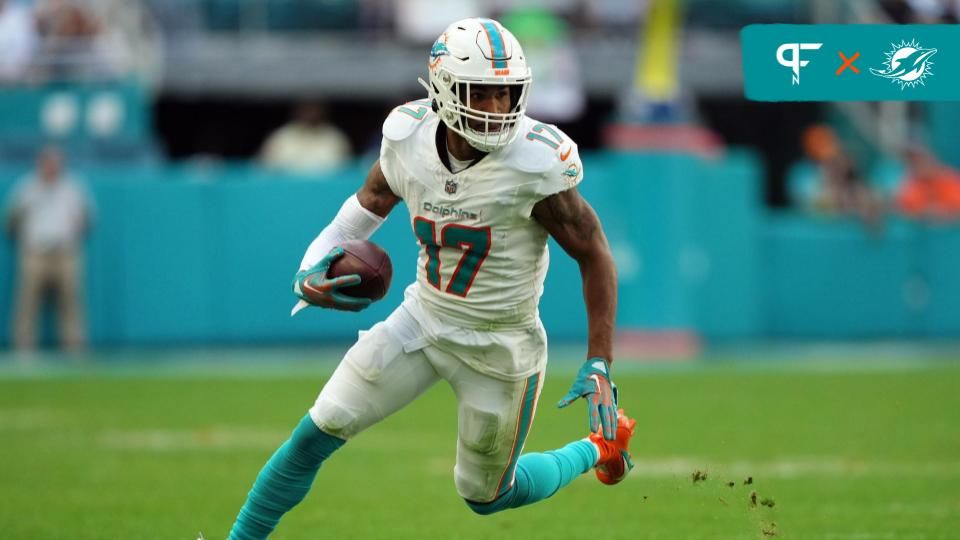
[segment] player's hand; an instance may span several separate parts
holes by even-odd
[[[607,441],[616,439],[617,421],[617,392],[616,387],[612,382],[609,374],[610,370],[608,362],[604,359],[599,357],[589,359],[582,365],[570,390],[556,405],[560,408],[564,408],[582,396],[588,402],[588,418],[591,432],[596,433],[602,431],[603,436]]]
[[[358,285],[361,281],[361,277],[356,274],[345,275],[333,278],[327,277],[327,271],[333,262],[344,255],[343,248],[337,247],[332,250],[320,261],[309,269],[299,271],[295,276],[292,285],[294,294],[302,300],[312,305],[328,308],[347,311],[359,311],[370,305],[371,299],[351,297],[338,291],[343,288]]]

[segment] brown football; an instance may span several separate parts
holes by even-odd
[[[327,273],[327,277],[337,277],[345,275],[356,274],[361,277],[361,284],[341,289],[341,293],[354,297],[368,298],[374,301],[384,298],[389,288],[392,277],[392,264],[389,257],[384,250],[374,243],[366,240],[352,240],[344,243],[340,246],[345,251],[344,255],[332,263]]]

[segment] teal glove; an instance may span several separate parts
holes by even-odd
[[[612,440],[616,439],[617,423],[617,392],[616,387],[610,379],[608,362],[604,359],[599,357],[589,359],[582,365],[570,390],[556,405],[560,408],[564,408],[582,396],[588,403],[588,418],[591,432],[596,433],[601,431],[605,440]]]
[[[338,247],[333,249],[319,262],[311,268],[297,272],[293,282],[293,292],[299,298],[312,305],[328,308],[347,311],[359,311],[370,305],[371,299],[352,297],[338,292],[342,288],[356,285],[361,282],[360,276],[356,274],[341,276],[334,278],[327,277],[327,271],[333,262],[344,255],[343,249]]]

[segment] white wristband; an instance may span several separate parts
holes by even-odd
[[[321,231],[308,247],[300,264],[299,270],[308,269],[320,261],[330,250],[348,240],[366,240],[381,226],[385,219],[364,208],[355,194],[346,200],[330,224]]]

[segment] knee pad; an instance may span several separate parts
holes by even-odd
[[[310,410],[310,415],[315,424],[325,433],[345,440],[349,439],[359,431],[357,424],[358,414],[328,396],[322,394]]]
[[[463,406],[460,413],[460,424],[458,428],[460,440],[466,449],[484,455],[490,455],[497,452],[500,426],[501,424],[500,417],[495,413],[468,406]]]

